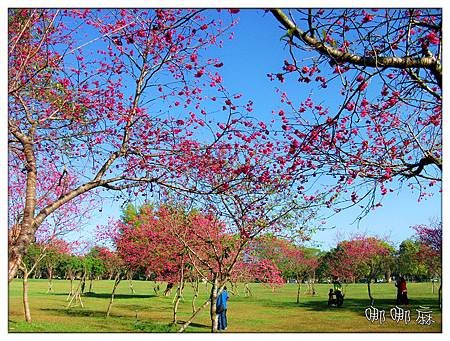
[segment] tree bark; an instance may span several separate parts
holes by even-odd
[[[89,292],[92,292],[93,284],[93,280],[94,280],[92,276],[90,278]]]
[[[21,132],[19,128],[10,122],[9,123],[9,130],[20,142],[22,144],[25,157],[24,163],[27,174],[26,183],[25,204],[21,223],[18,225],[17,236],[9,235],[9,243],[8,254],[9,258],[8,263],[8,280],[10,283],[15,276],[29,245],[35,240],[34,234],[35,230],[34,222],[34,218],[36,203],[36,193],[37,171],[35,155],[34,156],[33,142],[30,138]],[[30,133],[34,134],[34,127],[31,127]]]
[[[23,300],[24,314],[26,322],[31,323],[32,321],[29,303],[29,299],[28,290],[29,288],[28,283],[28,279],[30,275],[36,268],[38,264],[42,259],[44,256],[45,258],[45,253],[41,254],[35,262],[33,266],[29,269],[28,268],[24,262],[22,262],[19,268],[23,273]]]
[[[159,282],[158,284],[156,280],[154,283],[153,291],[155,292],[156,296],[159,296],[160,288]]]
[[[183,325],[179,330],[180,333],[185,331],[185,330],[192,322],[201,310],[202,311],[209,303],[210,305],[210,298],[208,298],[193,314]]]
[[[300,298],[301,284],[301,280],[299,279],[297,279],[297,296],[296,303],[298,304],[300,302]]]
[[[72,303],[75,299],[75,305],[78,300],[81,306],[81,307],[85,307],[84,306],[82,302],[81,295],[80,296],[82,280],[81,279],[77,287],[77,288],[71,297],[70,296],[70,294],[67,299],[67,300],[71,299],[70,300],[68,304],[67,308],[70,308],[72,304]]]
[[[179,304],[180,301],[182,297],[184,285],[184,263],[182,263],[180,274],[180,280],[179,285],[177,289],[175,301],[173,307],[173,319],[172,323],[175,324],[177,323],[177,311]]]
[[[252,296],[252,293],[249,287],[249,284],[247,283],[245,283],[245,296],[247,297]]]
[[[196,311],[195,303],[197,298],[198,298],[199,288],[199,279],[198,276],[192,285],[194,292],[194,294],[192,300],[192,313],[194,314]]]
[[[29,304],[28,288],[28,282],[29,274],[30,274],[26,266],[22,264],[20,267],[23,273],[23,300],[24,316],[27,323],[31,323],[32,321]]]
[[[313,274],[311,286],[312,290],[312,295],[315,296],[316,294],[315,286],[316,278],[316,273],[314,270]]]
[[[50,267],[49,266],[47,270],[48,278],[48,288],[47,293],[53,292],[53,284],[52,280],[53,274],[53,269]]]
[[[374,300],[371,293],[371,286],[370,286],[372,278],[369,277],[367,283],[368,293],[370,301],[370,305],[373,305],[374,304]]]
[[[81,293],[84,294],[86,282],[87,273],[86,270],[85,270],[82,276],[81,281]]]
[[[218,316],[216,312],[216,304],[218,289],[218,280],[216,275],[214,275],[212,285],[210,298],[211,302],[210,308],[211,328],[211,332],[213,333],[217,332],[218,328]]]
[[[135,294],[135,291],[133,287],[133,273],[127,273],[127,275],[129,282],[129,286],[130,290],[133,295]]]
[[[442,309],[442,281],[441,283],[438,290],[438,300],[439,308]]]
[[[313,48],[319,53],[327,57],[331,58],[336,62],[344,62],[359,66],[368,67],[388,67],[401,69],[414,68],[422,68],[430,70],[438,83],[439,87],[442,87],[442,68],[440,60],[433,57],[413,57],[409,56],[401,57],[365,56],[349,53],[325,44],[316,38],[298,28],[284,12],[280,9],[272,9],[271,12],[278,21],[294,36],[299,39],[307,45]]]
[[[71,273],[70,275],[70,290],[68,296],[66,300],[70,300],[69,299],[73,294],[74,296],[74,288],[73,283],[74,277]]]
[[[106,314],[106,317],[109,317],[112,307],[112,306],[114,299],[115,292],[121,280],[121,277],[119,273],[116,276],[110,300]]]

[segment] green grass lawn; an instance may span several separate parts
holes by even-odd
[[[228,313],[228,332],[442,332],[441,313],[437,304],[437,291],[432,295],[430,283],[408,283],[408,293],[410,300],[411,321],[406,325],[402,320],[398,324],[390,318],[390,309],[395,306],[396,289],[393,283],[381,283],[371,285],[376,308],[385,310],[386,321],[382,324],[376,321],[372,323],[367,320],[364,313],[369,304],[366,284],[351,284],[345,287],[346,298],[342,308],[327,308],[328,291],[331,285],[323,284],[316,285],[317,294],[313,296],[306,294],[306,284],[302,289],[302,296],[299,304],[296,303],[296,284],[288,284],[273,291],[259,284],[249,284],[254,294],[250,297],[244,297],[243,284],[239,287],[240,295],[230,294]],[[30,303],[33,323],[29,324],[24,321],[22,302],[22,282],[16,279],[9,285],[9,332],[169,332],[176,331],[177,327],[169,325],[172,319],[172,297],[156,296],[153,290],[154,282],[134,281],[133,285],[136,293],[132,294],[126,281],[120,282],[110,317],[105,317],[113,281],[94,281],[93,292],[82,297],[84,308],[77,306],[68,309],[66,300],[70,285],[68,281],[54,279],[54,293],[47,294],[47,280],[30,280]],[[209,306],[200,313],[186,332],[210,332]],[[178,317],[182,322],[191,316],[192,289],[187,283],[183,300],[179,306]],[[416,323],[418,306],[428,306],[432,311],[432,319],[436,322],[429,326]],[[201,283],[197,307],[209,296],[208,288]]]

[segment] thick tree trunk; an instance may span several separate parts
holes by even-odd
[[[121,278],[120,274],[117,274],[115,280],[113,288],[111,295],[110,301],[107,309],[106,316],[107,317],[109,317],[112,307],[112,306],[114,299],[115,292],[121,280]]]
[[[102,177],[120,153],[113,153],[100,170],[92,181],[86,183],[66,193],[44,208],[35,216],[36,202],[36,194],[37,172],[36,161],[34,153],[34,142],[35,126],[32,126],[26,136],[14,122],[9,121],[9,132],[15,136],[20,142],[23,148],[23,152],[25,156],[24,167],[27,173],[26,178],[26,184],[25,203],[23,211],[21,223],[14,232],[9,234],[8,247],[8,281],[11,282],[14,278],[25,254],[28,248],[35,240],[35,231],[48,216],[64,204],[78,196],[89,191],[94,188],[107,184],[108,180],[101,180]]]
[[[170,296],[173,288],[173,284],[172,282],[168,282],[166,286],[166,288],[164,292],[164,296]]]
[[[211,301],[210,308],[211,328],[211,332],[213,333],[217,332],[218,328],[218,316],[216,312],[216,304],[218,289],[218,280],[216,276],[214,276],[212,284],[210,299]]]
[[[14,242],[9,241],[8,252],[8,282],[12,281],[16,275],[23,258],[29,245],[31,245],[34,241],[34,232],[30,227],[22,225],[22,229],[20,230],[28,229],[28,231],[23,233],[23,235],[19,236],[17,240],[13,241]]]
[[[36,203],[36,193],[37,171],[32,139],[21,132],[17,126],[9,122],[9,131],[19,140],[23,147],[23,151],[25,156],[24,165],[27,173],[26,180],[25,207],[24,205],[22,220],[14,234],[9,234],[8,253],[8,281],[11,282],[15,276],[29,245],[34,242],[35,238],[34,234],[37,227],[34,219]],[[34,127],[30,131],[30,136],[34,136]]]

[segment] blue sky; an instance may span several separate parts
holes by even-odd
[[[271,119],[271,111],[280,108],[279,95],[275,93],[275,88],[281,85],[277,82],[268,80],[267,73],[280,71],[287,53],[280,38],[283,33],[272,15],[261,10],[243,10],[239,13],[240,23],[232,30],[235,32],[233,40],[224,39],[224,47],[221,49],[207,50],[208,57],[219,57],[225,65],[220,70],[224,80],[224,84],[230,93],[243,93],[242,103],[250,99],[254,101],[254,109],[253,114],[256,118],[267,121]],[[350,236],[353,233],[364,233],[386,237],[391,241],[396,244],[413,235],[413,230],[409,227],[416,224],[428,223],[431,218],[441,216],[441,195],[437,192],[433,197],[417,202],[417,193],[412,192],[405,185],[401,192],[392,194],[383,201],[383,206],[370,213],[358,224],[354,223],[355,217],[361,212],[356,209],[349,209],[327,220],[326,230],[317,232],[314,236],[312,244],[324,249],[328,249],[336,245],[337,241]],[[336,105],[340,100],[329,88],[325,91],[314,86],[300,85],[294,82],[288,82],[286,86],[289,92],[304,98],[311,92],[318,98],[326,98],[325,104],[331,104]],[[102,212],[93,212],[93,218],[87,226],[85,237],[94,230],[96,225],[105,225],[110,217],[120,217],[121,211],[121,203],[105,199]],[[211,11],[210,15],[216,15],[216,11]]]

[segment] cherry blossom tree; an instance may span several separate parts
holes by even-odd
[[[286,10],[274,9],[270,11],[286,33],[282,38],[286,45],[288,56],[279,72],[268,74],[273,79],[285,83],[298,82],[299,89],[308,84],[311,92],[302,99],[280,85],[279,92],[283,107],[279,112],[282,123],[281,131],[287,139],[286,149],[288,161],[295,165],[292,175],[305,183],[308,174],[328,178],[322,182],[329,184],[329,194],[326,204],[338,211],[350,205],[361,205],[363,215],[380,204],[379,198],[400,188],[403,182],[419,194],[419,199],[440,189],[442,166],[442,41],[442,9],[296,9]],[[336,102],[323,100],[324,97],[333,98],[340,95]],[[308,165],[309,171],[302,167],[303,163]]]
[[[424,224],[413,226],[413,228],[416,232],[416,237],[420,244],[420,248],[418,255],[419,260],[425,263],[431,276],[437,276],[442,277],[442,221],[437,219],[433,219],[428,226]],[[438,292],[439,296],[438,299],[440,308],[442,305],[441,299],[442,285],[442,281],[441,281]],[[434,292],[434,282],[432,282],[432,289]]]
[[[274,293],[276,287],[284,285],[285,281],[282,275],[282,271],[272,257],[264,257],[263,253],[258,252],[261,237],[256,240],[250,241],[243,250],[242,255],[233,269],[230,279],[236,289],[238,281],[245,283],[245,295],[248,296],[252,295],[249,285],[250,282],[258,282],[265,286],[269,286]]]
[[[304,280],[309,279],[313,277],[314,272],[318,265],[318,260],[312,257],[308,257],[303,250],[298,247],[291,245],[289,248],[284,250],[285,261],[284,270],[285,274],[291,278],[295,278],[297,285],[297,293],[296,302],[299,303],[300,301],[300,297],[301,285]]]
[[[213,120],[208,119],[208,113],[203,101],[207,99],[225,107],[224,114],[215,116],[237,123],[243,115],[238,114],[222,84],[222,79],[218,71],[222,65],[218,59],[203,57],[206,47],[223,44],[220,38],[233,23],[233,11],[223,12],[224,19],[209,20],[202,10],[148,9],[85,9],[10,9],[8,15],[8,138],[10,183],[19,185],[18,192],[22,194],[16,222],[10,226],[9,253],[9,281],[13,279],[27,247],[35,240],[35,232],[46,218],[61,207],[90,193],[98,193],[102,190],[116,191],[121,195],[168,188],[201,192],[190,179],[183,175],[186,165],[180,164],[178,156],[188,149],[192,151],[190,157],[201,157],[200,150],[220,140],[231,127],[231,123],[216,136]],[[198,143],[196,135],[203,128],[206,132]]]
[[[202,196],[201,200],[208,200],[204,202],[197,202],[196,205],[202,205],[207,210],[211,211],[224,227],[224,231],[229,235],[230,249],[224,248],[213,260],[217,265],[205,264],[202,254],[188,248],[190,253],[208,268],[212,270],[212,276],[208,277],[212,284],[210,306],[213,332],[217,330],[217,315],[215,311],[215,300],[227,281],[237,272],[244,270],[242,275],[246,278],[253,278],[257,277],[267,283],[281,284],[282,280],[276,265],[268,259],[257,258],[244,260],[247,246],[262,233],[289,233],[295,235],[301,235],[310,228],[310,225],[301,223],[308,217],[314,217],[316,199],[301,200],[294,195],[290,196],[289,188],[283,178],[274,174],[278,169],[271,167],[274,161],[271,162],[252,162],[248,169],[243,182],[228,181],[233,186],[228,193],[223,193],[215,195]],[[223,176],[236,177],[236,172],[226,172]],[[262,184],[259,180],[262,173],[267,177]],[[182,330],[193,320],[189,319]],[[210,249],[215,244],[206,246]],[[254,264],[245,264],[247,261]],[[243,175],[238,171],[239,176]],[[221,241],[222,246],[225,241]]]
[[[374,301],[371,291],[371,282],[379,276],[385,273],[392,265],[394,251],[393,247],[386,242],[375,237],[363,236],[356,236],[349,240],[343,241],[338,244],[330,260],[329,270],[332,275],[343,278],[365,278],[367,282],[368,295],[372,305]]]
[[[274,265],[280,271],[280,275],[284,278],[283,282],[287,281],[291,279],[295,279],[297,283],[297,295],[296,302],[299,303],[300,299],[301,284],[305,280],[313,277],[314,272],[318,265],[318,259],[312,255],[308,254],[302,247],[289,240],[281,238],[277,238],[272,235],[262,235],[253,242],[255,244],[254,251],[262,260],[270,260]]]
[[[427,245],[437,253],[440,255],[442,254],[442,221],[435,219],[428,225],[424,224],[413,226],[413,228],[416,232],[417,238],[421,243]]]
[[[119,255],[130,268],[136,268],[141,267],[154,274],[155,279],[161,281],[167,281],[171,286],[174,283],[179,283],[174,301],[173,312],[173,323],[177,323],[177,309],[182,296],[186,277],[188,260],[184,247],[173,232],[182,233],[186,235],[188,231],[188,227],[183,216],[183,212],[172,210],[166,207],[162,207],[157,210],[150,206],[146,205],[139,209],[138,213],[129,217],[125,217],[124,222],[118,222],[118,232],[115,238],[115,242]]]
[[[210,216],[204,216],[195,211],[188,213],[182,208],[172,205],[163,205],[157,208],[148,205],[144,205],[129,217],[125,217],[124,222],[117,222],[117,232],[114,238],[119,255],[128,266],[133,267],[139,266],[154,274],[157,279],[171,283],[179,283],[173,303],[173,323],[177,323],[177,308],[182,297],[186,280],[196,271],[201,278],[206,278],[213,282],[213,278],[223,274],[227,264],[227,259],[234,253],[234,249],[231,245],[233,238],[223,233],[223,225],[219,223]],[[198,314],[198,309],[192,313]]]
[[[198,201],[196,204],[208,209],[205,213],[194,207],[189,211],[182,204],[187,202],[182,196],[179,200],[163,204],[156,208],[150,205],[145,205],[138,209],[128,209],[124,220],[116,223],[116,233],[114,238],[118,252],[125,263],[129,265],[142,267],[155,274],[157,278],[173,283],[179,283],[174,303],[174,322],[176,322],[176,309],[184,287],[185,280],[194,273],[211,283],[210,297],[194,311],[192,315],[179,330],[183,331],[206,305],[210,305],[211,331],[217,331],[216,299],[226,282],[244,268],[250,279],[256,279],[273,287],[284,282],[280,271],[272,260],[255,257],[246,259],[246,247],[261,231],[278,230],[283,217],[278,213],[264,211],[273,215],[274,221],[263,220],[262,207],[252,212],[248,209],[247,216],[239,216],[247,219],[246,225],[228,225],[231,214],[235,214],[234,219],[242,224],[245,220],[239,220],[236,212],[228,204],[228,214],[223,218],[217,217],[218,207],[213,208],[210,203],[203,206]],[[239,198],[236,194],[234,200],[240,200],[242,209],[248,197]],[[206,197],[217,199],[217,196],[210,195]],[[239,187],[243,183],[236,183],[233,185]],[[245,185],[250,186],[248,179]],[[285,215],[286,211],[280,211]]]

